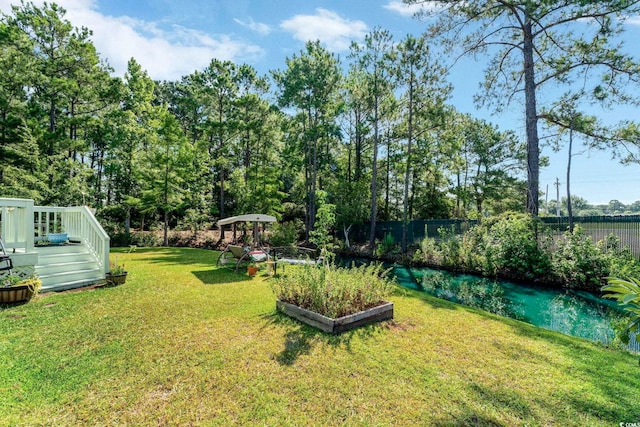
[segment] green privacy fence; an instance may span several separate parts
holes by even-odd
[[[618,216],[606,216],[574,217],[574,225],[579,225],[587,236],[591,236],[595,243],[614,233],[619,239],[622,247],[628,247],[635,256],[640,257],[640,215],[622,215]],[[408,241],[413,244],[420,241],[426,236],[437,238],[439,234],[438,230],[442,228],[460,234],[477,224],[477,220],[458,220],[454,219],[448,220],[436,219],[438,220],[414,220],[409,222],[407,232]],[[402,221],[385,221],[376,223],[376,239],[382,239],[386,234],[391,234],[396,242],[402,242]],[[560,237],[569,227],[569,217],[541,217],[540,219],[551,228],[555,236]],[[350,238],[354,241],[364,242],[368,240],[370,224],[361,224],[353,229]]]
[[[445,219],[435,219],[431,220],[413,220],[409,222],[407,232],[408,243],[421,241],[426,236],[436,238],[439,236],[439,229],[443,228],[450,231],[452,230],[456,234],[461,234],[479,222],[475,220]],[[401,242],[402,238],[402,221],[385,221],[376,223],[376,239],[382,239],[386,234],[391,234],[396,242]],[[359,242],[364,242],[368,240],[370,229],[370,224],[360,224],[354,228],[350,236],[352,240]]]

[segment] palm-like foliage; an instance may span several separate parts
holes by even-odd
[[[631,278],[628,280],[617,278],[608,278],[608,284],[601,288],[604,293],[604,297],[617,300],[619,305],[627,312],[631,314],[631,319],[623,331],[623,335],[621,338],[626,345],[629,340],[629,333],[637,333],[640,326],[640,279],[636,278]]]

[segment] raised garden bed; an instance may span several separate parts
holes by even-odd
[[[369,324],[393,318],[393,303],[384,301],[381,305],[353,314],[333,319],[314,312],[283,301],[276,300],[276,309],[281,312],[306,324],[331,334],[337,334]]]

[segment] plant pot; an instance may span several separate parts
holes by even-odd
[[[0,288],[0,303],[14,303],[18,302],[29,301],[33,297],[34,293],[34,289],[27,285],[22,285],[18,286],[14,286],[6,288]]]
[[[66,233],[50,233],[48,234],[47,235],[47,240],[51,243],[58,244],[65,243],[68,239],[68,234]]]
[[[125,272],[125,273],[115,275],[109,274],[108,274],[106,278],[109,283],[110,284],[114,286],[123,284],[126,282],[127,274],[129,274]]]
[[[393,318],[393,302],[382,302],[381,305],[353,314],[334,319],[322,315],[313,311],[302,308],[292,304],[277,300],[276,305],[277,310],[306,324],[331,334],[338,334],[362,326],[372,323]]]
[[[247,268],[247,272],[249,276],[255,276],[258,270],[258,267],[254,266],[248,266]]]

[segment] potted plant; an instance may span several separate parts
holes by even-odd
[[[336,334],[371,323],[393,318],[393,303],[385,300],[394,287],[394,281],[387,278],[388,270],[383,270],[381,264],[348,268],[338,268],[331,263],[323,266],[297,266],[287,270],[286,274],[279,277],[271,284],[277,299],[276,304],[277,310],[304,323],[329,333]]]
[[[107,275],[107,280],[109,284],[114,286],[124,284],[126,280],[128,273],[125,269],[125,264],[120,264],[122,265],[116,263],[110,263],[110,271]]]
[[[0,303],[13,303],[29,301],[32,297],[38,293],[42,285],[41,281],[35,274],[25,278],[14,275],[10,275],[0,279]]]
[[[247,267],[247,271],[248,275],[252,277],[255,276],[258,270],[258,267],[256,263],[252,262]]]
[[[53,244],[62,244],[68,242],[68,234],[65,232],[60,220],[58,219],[55,223],[53,232],[47,234],[46,239],[49,242]]]

